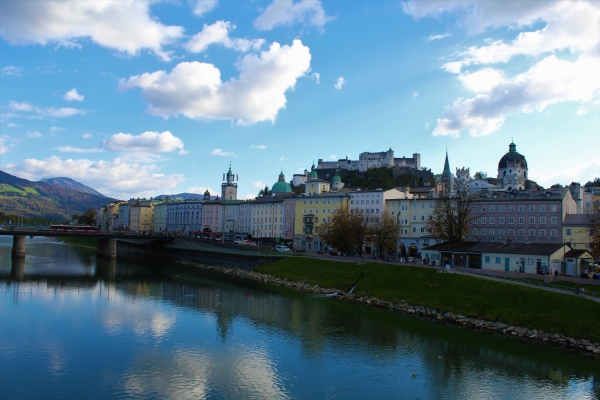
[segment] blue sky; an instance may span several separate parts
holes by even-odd
[[[391,147],[398,158],[420,152],[423,165],[440,174],[447,148],[452,168],[465,167],[495,176],[498,162],[513,139],[528,161],[530,177],[545,187],[555,183],[585,182],[600,175],[600,5],[595,1],[322,1],[247,1],[51,1],[5,0],[0,3],[0,170],[28,179],[67,176],[118,199],[187,192],[219,192],[222,176],[231,163],[233,172],[239,174],[239,197],[253,197],[266,184],[273,185],[282,169],[288,180],[318,159],[357,158],[362,151],[384,151]]]

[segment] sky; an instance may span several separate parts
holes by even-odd
[[[57,1],[1,0],[0,7],[0,170],[30,180],[66,176],[118,199],[187,192],[219,194],[223,175],[230,167],[239,177],[238,198],[253,198],[264,185],[273,186],[282,170],[288,181],[318,160],[357,159],[361,152],[394,150],[396,158],[421,153],[421,165],[441,174],[447,150],[451,168],[467,167],[496,177],[498,160],[507,152],[512,139],[528,162],[530,178],[546,188],[554,183],[586,182],[600,176],[600,1],[473,1],[469,0],[347,1],[283,0]]]

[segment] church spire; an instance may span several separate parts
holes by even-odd
[[[449,177],[451,174],[448,157],[448,153],[446,150],[446,154],[444,167],[443,172],[443,176]]]

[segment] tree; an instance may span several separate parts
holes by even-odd
[[[270,194],[272,193],[268,186],[265,186],[265,188],[260,190],[258,194],[259,197],[264,196],[272,195]]]
[[[383,213],[380,217],[373,217],[369,225],[369,234],[372,236],[378,252],[379,257],[383,257],[384,253],[394,250],[396,246],[396,227],[394,218],[387,213]]]
[[[488,177],[487,172],[479,171],[480,172],[476,172],[474,176],[475,179],[487,179]]]
[[[362,256],[362,251],[368,231],[367,222],[362,213],[355,209],[350,211],[346,210],[339,210],[329,219],[322,223],[319,229],[319,235],[322,241],[326,243],[330,246],[346,254],[356,252]]]
[[[427,228],[433,236],[446,241],[458,243],[462,241],[464,236],[468,235],[468,226],[473,220],[482,216],[484,214],[475,214],[473,210],[475,195],[466,193],[458,197],[440,196],[436,202],[433,212],[427,224]]]
[[[81,224],[90,225],[94,225],[94,224],[96,220],[96,212],[93,208],[89,208],[86,212],[80,215],[75,215],[73,216],[73,220],[78,220],[78,223]]]

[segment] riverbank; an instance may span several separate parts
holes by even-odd
[[[67,236],[63,237],[59,237],[55,239],[74,246],[85,248],[92,249],[94,250],[97,249],[98,243],[98,239],[94,238],[80,237],[70,237]]]
[[[357,302],[434,321],[448,323],[565,348],[589,354],[600,356],[600,321],[596,318],[600,313],[600,304],[587,299],[516,285],[455,274],[439,274],[436,270],[399,265],[384,265],[375,263],[355,264],[302,257],[294,257],[259,266],[253,271],[248,271],[184,262],[180,264],[221,271],[226,274],[337,297],[344,300]],[[353,293],[348,293],[353,286]]]

